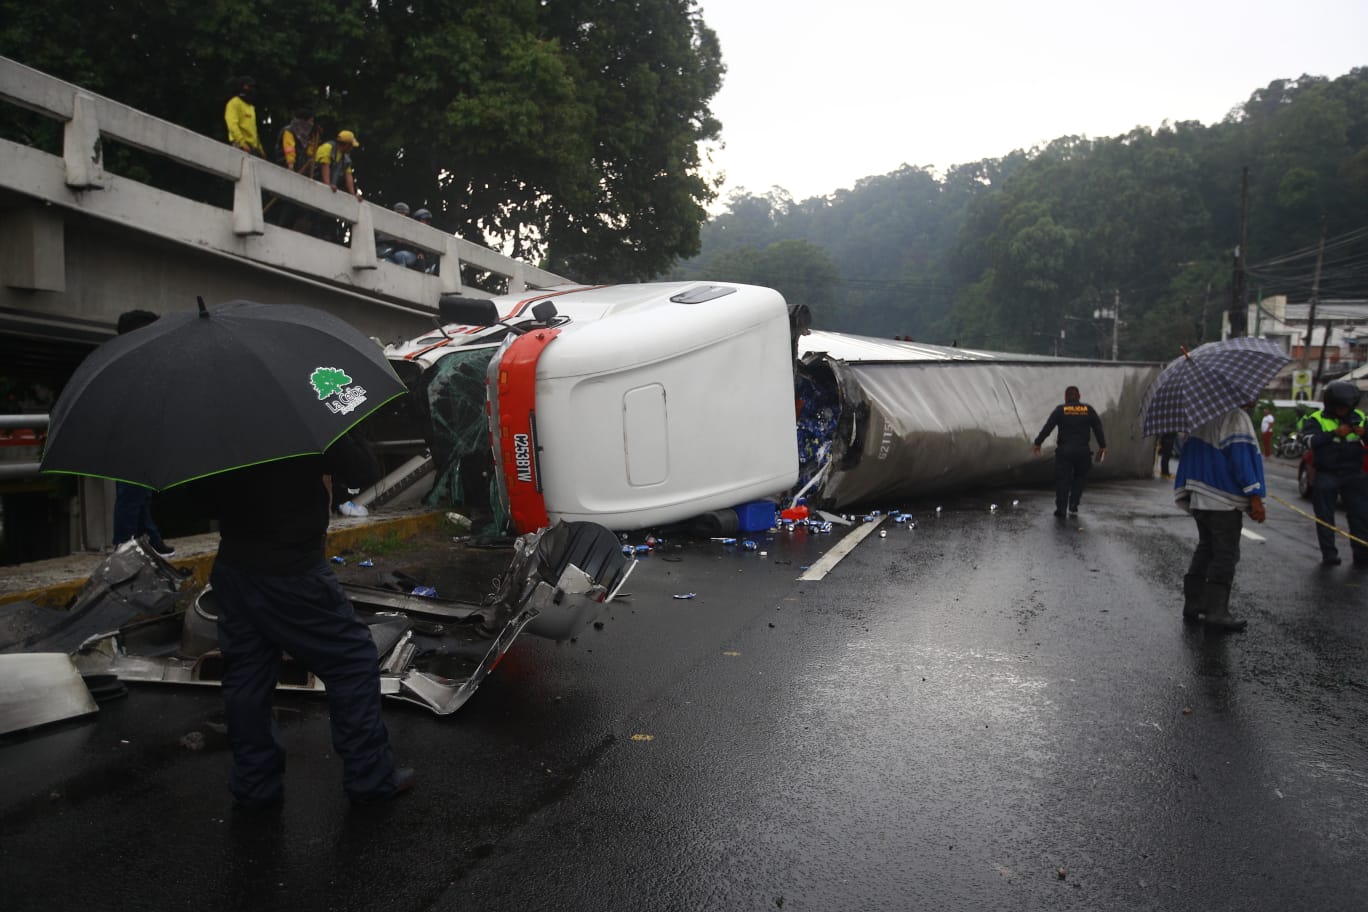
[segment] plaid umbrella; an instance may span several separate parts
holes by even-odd
[[[1237,337],[1204,344],[1172,361],[1153,382],[1143,398],[1141,406],[1142,434],[1148,436],[1177,432],[1186,433],[1225,413],[1258,399],[1277,372],[1291,360],[1277,343],[1259,338]]]

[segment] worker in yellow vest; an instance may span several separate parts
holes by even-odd
[[[1323,408],[1304,418],[1300,429],[1309,436],[1315,471],[1312,500],[1318,522],[1316,528],[1323,566],[1341,565],[1335,541],[1335,511],[1337,502],[1343,500],[1351,536],[1351,548],[1354,566],[1368,568],[1368,547],[1360,542],[1368,540],[1368,474],[1364,473],[1366,415],[1356,407],[1362,394],[1354,383],[1341,380],[1327,384],[1322,394]]]
[[[227,102],[224,115],[230,144],[246,152],[265,158],[266,154],[258,136],[255,109],[253,102],[257,82],[251,77],[245,76],[235,80],[237,87],[236,94]]]

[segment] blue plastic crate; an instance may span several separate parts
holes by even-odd
[[[738,518],[738,531],[744,533],[765,531],[775,526],[777,521],[777,505],[773,501],[763,500],[742,504],[733,508]]]

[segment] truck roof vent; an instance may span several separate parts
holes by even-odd
[[[676,303],[687,304],[698,304],[717,299],[735,292],[735,287],[711,285],[699,285],[679,294],[672,296],[669,300]]]

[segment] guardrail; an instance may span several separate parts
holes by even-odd
[[[44,441],[45,431],[49,424],[49,416],[45,414],[22,414],[18,415],[0,415],[0,481],[36,477],[39,473],[39,463],[9,459],[6,455],[9,448],[28,448],[41,447]]]
[[[565,278],[348,195],[333,192],[328,186],[220,142],[50,76],[8,58],[0,57],[0,99],[65,124],[61,157],[6,140],[0,140],[0,161],[7,162],[0,185],[62,205],[91,211],[95,215],[130,223],[149,233],[210,247],[216,243],[211,236],[188,238],[165,231],[157,224],[166,214],[147,204],[138,225],[135,205],[99,200],[99,195],[83,191],[112,190],[139,182],[109,174],[103,167],[102,138],[108,138],[233,183],[232,236],[246,238],[264,235],[263,192],[346,223],[357,242],[350,246],[351,281],[320,265],[311,278],[351,287],[367,287],[354,274],[379,267],[373,239],[376,230],[440,257],[438,275],[440,293],[481,293],[462,284],[463,264],[504,278],[509,293],[566,283]],[[245,247],[219,251],[258,260],[271,268],[299,268],[298,260],[286,263],[264,251]],[[430,309],[431,299],[412,302]],[[32,175],[20,176],[25,167]]]
[[[14,414],[12,415],[0,415],[0,430],[25,429],[36,431],[49,427],[50,419],[48,414]]]

